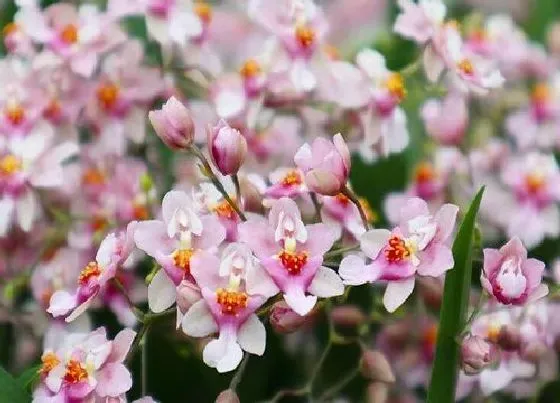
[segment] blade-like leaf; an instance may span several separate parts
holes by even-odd
[[[23,390],[29,390],[35,382],[39,377],[39,371],[42,365],[35,365],[23,371],[17,378],[17,382]]]
[[[465,321],[465,317],[468,304],[471,281],[472,261],[472,249],[476,217],[478,212],[484,189],[482,187],[473,200],[467,213],[464,218],[453,244],[453,254],[455,265],[446,275],[437,340],[435,358],[427,400],[428,403],[450,403],[454,402],[459,356],[459,346],[455,338],[461,331]]]
[[[27,403],[31,401],[31,398],[14,378],[6,371],[0,366],[0,392],[1,396],[0,401],[3,401],[13,403]]]

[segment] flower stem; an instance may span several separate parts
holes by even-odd
[[[130,308],[139,322],[143,322],[144,320],[144,314],[141,310],[137,308],[131,299],[126,289],[120,280],[116,277],[114,278],[113,279],[113,283],[125,299]]]
[[[240,365],[240,366],[233,377],[229,385],[229,389],[235,391],[241,380],[247,365],[250,355],[249,353],[246,353]]]
[[[319,401],[327,401],[327,399],[331,398],[353,380],[354,380],[359,373],[359,368],[355,368],[352,370],[338,382],[324,392],[318,400]]]
[[[369,225],[367,217],[359,200],[357,196],[346,186],[342,189],[342,193],[350,199],[356,206],[358,210],[364,226],[367,231],[369,229]]]
[[[236,196],[236,201],[240,201],[241,199],[241,193],[239,179],[237,174],[233,174],[232,176],[232,180],[234,184],[235,188]]]
[[[328,252],[324,255],[324,259],[326,259],[339,256],[345,254],[343,253],[354,251],[359,249],[359,245],[353,245],[353,246],[336,249],[333,250]]]
[[[195,145],[191,145],[189,149],[199,160],[203,167],[205,175],[208,177],[223,197],[234,210],[238,215],[242,221],[247,221],[246,217],[235,202],[231,198],[227,192],[222,184],[214,173],[209,162],[199,148]]]

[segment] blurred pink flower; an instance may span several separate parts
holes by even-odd
[[[468,111],[466,101],[461,95],[451,93],[442,101],[431,99],[427,100],[422,107],[421,113],[427,133],[438,142],[444,145],[459,145],[463,139],[468,123]]]
[[[154,110],[149,112],[148,117],[158,137],[169,147],[175,150],[183,150],[189,147],[194,142],[194,123],[190,113],[186,107],[178,100],[174,97],[170,97],[160,110]]]

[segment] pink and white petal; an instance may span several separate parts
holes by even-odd
[[[415,282],[415,277],[411,277],[403,280],[389,282],[386,289],[383,300],[385,306],[388,312],[392,313],[393,312],[404,303],[411,294],[414,288]]]
[[[190,261],[190,269],[192,275],[196,281],[197,285],[201,288],[205,287],[211,289],[217,289],[221,281],[219,274],[220,259],[208,251],[197,251],[192,257]]]
[[[136,335],[135,331],[129,328],[126,328],[119,332],[115,337],[112,344],[112,349],[110,354],[107,360],[109,362],[117,362],[115,363],[123,362],[127,355],[133,342]]]
[[[317,271],[310,285],[307,290],[309,293],[318,297],[327,298],[344,294],[344,285],[341,278],[339,276],[335,271],[329,268],[321,266]]]
[[[427,203],[422,199],[415,197],[407,200],[403,207],[401,208],[399,222],[401,228],[408,228],[408,221],[419,216],[430,215]]]
[[[339,229],[335,226],[332,226],[322,223],[306,225],[307,235],[307,241],[304,246],[311,256],[322,256],[329,250],[339,237],[340,233]]]
[[[204,337],[212,334],[218,331],[218,325],[215,321],[206,302],[202,299],[193,304],[183,318],[182,323],[182,329],[185,334],[194,337]]]
[[[72,70],[79,75],[86,77],[91,77],[96,67],[98,62],[98,58],[96,53],[92,52],[88,52],[80,55],[74,58],[71,63]]]
[[[278,251],[278,246],[274,239],[274,232],[267,220],[261,217],[254,217],[256,218],[251,218],[246,222],[241,223],[238,227],[239,241],[246,243],[257,257],[262,258],[274,255]]]
[[[284,299],[287,304],[300,316],[304,316],[310,312],[316,304],[317,298],[316,296],[306,296],[300,288],[296,287],[292,287],[288,289],[284,295]]]
[[[0,200],[0,237],[5,235],[7,233],[13,218],[13,213],[15,209],[15,204],[13,199],[5,197],[7,198]]]
[[[37,205],[35,196],[31,190],[23,192],[25,193],[17,199],[15,204],[16,210],[16,215],[17,221],[19,225],[23,231],[28,232],[31,230],[33,223],[35,219],[36,209],[36,205]]]
[[[241,326],[238,331],[237,340],[242,349],[246,352],[260,356],[264,353],[266,345],[266,331],[264,326],[257,316],[256,314],[251,314],[245,322]]]
[[[255,262],[247,271],[245,280],[247,293],[250,295],[261,295],[267,297],[271,297],[275,295],[279,292],[279,288],[274,282],[273,280],[259,263]]]
[[[527,279],[527,285],[528,289],[532,289],[538,286],[542,279],[543,272],[545,271],[545,265],[542,261],[532,258],[525,261],[522,265],[522,271]]]
[[[541,284],[533,291],[534,292],[528,296],[527,303],[529,303],[534,302],[545,297],[549,293],[549,289],[547,285],[545,284]]]
[[[44,381],[46,385],[52,392],[57,393],[61,390],[62,382],[66,371],[65,364],[61,363],[53,368],[48,374]]]
[[[499,269],[501,262],[504,257],[500,251],[496,249],[488,248],[483,249],[483,269],[486,277],[491,277],[495,270]]]
[[[294,157],[294,161],[297,166],[304,171],[310,170],[313,167],[312,162],[312,150],[310,146],[306,143],[299,148]]]
[[[456,219],[459,210],[457,206],[452,204],[444,204],[438,211],[435,215],[434,219],[435,219],[438,228],[436,233],[435,240],[442,242],[446,241],[452,234],[455,227]]]
[[[174,283],[168,276],[165,270],[159,270],[153,278],[148,287],[148,302],[150,310],[155,313],[160,313],[172,306],[176,299],[176,288]]]
[[[482,392],[485,396],[489,396],[495,392],[503,389],[509,385],[512,381],[514,377],[513,373],[510,370],[503,361],[498,368],[494,369],[486,369],[482,371],[479,375],[479,381]]]
[[[105,268],[111,264],[115,255],[117,251],[118,245],[118,241],[115,233],[111,233],[103,239],[100,245],[96,255],[96,261],[100,266]]]
[[[97,293],[95,293],[89,298],[85,301],[79,305],[66,317],[65,322],[69,323],[73,321],[81,315],[90,307],[94,300],[97,295]]]
[[[215,215],[208,215],[200,218],[203,227],[200,236],[194,239],[194,243],[197,247],[195,248],[206,249],[213,247],[217,247],[226,237],[226,230]]]
[[[216,369],[221,373],[232,371],[238,366],[241,361],[243,354],[242,350],[238,343],[235,341],[235,337],[225,336],[220,335],[218,339],[214,340],[207,344],[203,351],[203,361],[209,366]]]
[[[421,255],[420,260],[420,264],[417,268],[417,273],[422,276],[440,277],[442,275],[448,270],[452,269],[454,265],[453,255],[451,249],[445,245],[436,243],[429,246]]]
[[[188,195],[182,191],[172,190],[166,193],[162,201],[162,216],[165,223],[168,224],[172,221],[177,210],[181,209],[185,209],[191,207],[191,201]],[[172,236],[175,232],[174,230]]]
[[[431,45],[428,45],[425,49],[423,56],[423,64],[426,75],[428,79],[432,82],[436,82],[439,78],[443,71],[445,67],[445,65],[442,59],[435,51]]]
[[[154,220],[149,220],[147,221],[142,221],[137,223],[134,233],[134,240],[138,248],[142,250],[150,256],[156,258],[159,254],[168,255],[172,253],[174,249],[174,240],[168,237],[166,226],[162,221]]]
[[[96,373],[96,378],[98,382],[95,390],[98,395],[102,397],[117,397],[127,392],[132,386],[132,378],[130,373],[126,367],[121,363],[108,363]]]
[[[73,309],[77,306],[77,299],[76,295],[71,294],[63,290],[59,290],[54,293],[50,299],[49,306],[46,311],[55,317],[63,316],[69,313]]]
[[[380,275],[380,270],[378,266],[366,265],[362,257],[355,255],[349,255],[344,258],[341,263],[339,269],[339,274],[343,280],[343,283],[347,285],[361,285],[370,282],[376,281]]]
[[[360,238],[360,245],[361,249],[368,257],[372,259],[376,259],[379,254],[381,250],[387,243],[391,235],[390,231],[386,229],[374,229],[364,233]]]

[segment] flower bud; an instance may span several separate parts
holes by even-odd
[[[384,354],[376,350],[367,350],[362,355],[360,365],[361,372],[364,377],[371,380],[387,383],[391,383],[395,382],[395,377],[391,368]]]
[[[496,343],[502,350],[510,352],[516,351],[519,349],[521,341],[521,337],[518,329],[517,329],[512,326],[508,325],[501,326],[501,328],[499,333],[497,337]]]
[[[236,174],[243,163],[247,153],[247,144],[246,140],[237,129],[231,128],[224,120],[220,120],[217,126],[212,128],[208,128],[207,132],[209,152],[214,163],[220,172],[224,175],[229,175]]]
[[[301,316],[295,312],[283,301],[279,301],[272,306],[269,319],[272,326],[277,333],[290,333],[294,332],[304,325],[310,318],[311,313],[305,316]]]
[[[176,150],[186,149],[193,143],[195,130],[194,123],[188,110],[181,102],[174,97],[172,97],[163,105],[162,109],[150,111],[148,115],[150,121],[158,137],[169,147]]]
[[[199,288],[187,281],[182,281],[176,289],[176,297],[177,305],[181,311],[181,312],[185,313],[189,310],[192,305],[201,299],[201,294]]]
[[[341,305],[343,306],[338,306],[332,309],[331,314],[331,318],[334,324],[336,325],[349,327],[354,326],[358,326],[365,322],[366,318],[365,314],[356,306],[352,305]]]
[[[389,391],[388,385],[382,382],[373,382],[368,385],[367,390],[367,403],[386,403],[388,399]]]
[[[234,390],[230,389],[226,389],[219,394],[215,402],[216,403],[240,403],[240,400],[238,396]]]
[[[467,375],[473,375],[478,373],[491,364],[496,358],[497,351],[494,345],[493,345],[479,336],[469,335],[464,338],[461,347],[461,364],[462,368]]]

